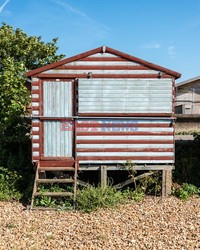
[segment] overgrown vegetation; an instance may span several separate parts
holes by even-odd
[[[19,191],[18,190],[19,183],[22,177],[15,171],[10,171],[7,169],[0,167],[0,200],[19,200],[21,197],[21,195]]]
[[[114,207],[120,204],[124,204],[130,200],[133,200],[137,202],[142,201],[145,195],[141,189],[135,190],[128,189],[124,190],[117,190],[111,186],[104,187],[95,187],[88,184],[88,187],[78,190],[77,194],[76,205],[76,209],[83,212],[91,212],[101,208],[107,208]],[[48,197],[42,196],[35,199],[35,206],[55,207],[61,210],[73,210],[73,198],[62,198]],[[64,190],[57,187],[50,191],[62,191]],[[46,188],[41,190],[41,195],[46,189]]]
[[[32,179],[33,173],[31,161],[30,125],[30,120],[24,117],[27,115],[25,107],[29,104],[30,98],[30,94],[28,88],[27,80],[25,76],[25,72],[59,60],[63,58],[63,55],[57,55],[57,38],[48,43],[44,43],[41,39],[41,37],[29,36],[20,29],[15,29],[11,26],[3,23],[0,29],[0,166],[6,170],[0,173],[3,175],[1,177],[0,192],[9,193],[4,189],[7,184],[11,192],[7,197],[12,194],[12,190],[16,190],[22,194],[23,198],[30,198],[30,194],[29,192],[32,188]],[[7,177],[15,175],[13,187],[12,184],[12,178],[8,180]],[[21,182],[16,186],[19,179]]]
[[[174,190],[173,189],[173,194],[182,200],[186,200],[192,196],[195,195],[200,195],[200,188],[197,187],[191,184],[184,183],[183,185],[178,188]]]

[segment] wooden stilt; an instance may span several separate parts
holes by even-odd
[[[73,201],[74,205],[74,210],[76,207],[76,200],[77,186],[77,177],[78,165],[77,161],[75,161],[75,165],[74,180],[74,197]]]
[[[163,170],[162,173],[162,195],[163,197],[167,197],[167,196],[171,195],[172,178],[172,170]]]
[[[101,173],[101,187],[106,187],[107,185],[107,166],[104,165],[100,167],[102,168],[100,169]]]

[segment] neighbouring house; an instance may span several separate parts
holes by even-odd
[[[176,114],[200,114],[200,76],[198,76],[182,82],[176,84]]]

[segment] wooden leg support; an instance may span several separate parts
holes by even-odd
[[[107,185],[107,166],[101,166],[101,170],[100,168],[101,174],[100,172],[101,176],[101,187],[106,187]]]
[[[162,173],[162,195],[163,197],[167,197],[167,196],[171,195],[172,178],[172,170],[163,170]]]

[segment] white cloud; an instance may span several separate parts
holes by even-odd
[[[169,46],[167,50],[168,50],[168,54],[173,60],[175,58],[176,52],[175,46],[171,45],[173,46]]]
[[[69,11],[74,13],[88,20],[91,20],[89,16],[85,13],[76,8],[69,4],[61,0],[52,0],[52,3],[53,1],[56,5],[57,4],[62,7],[69,10]]]
[[[0,7],[0,13],[1,13],[10,0],[6,0]]]
[[[142,46],[142,49],[160,49],[161,46],[160,43],[156,42],[150,42]]]
[[[104,24],[98,22],[94,20],[84,12],[78,9],[62,0],[49,0],[52,2],[78,16],[82,19],[84,20],[84,22],[80,21],[77,22],[77,19],[76,21],[76,25],[84,27],[90,32],[94,35],[99,39],[104,39],[110,29],[109,27]]]

